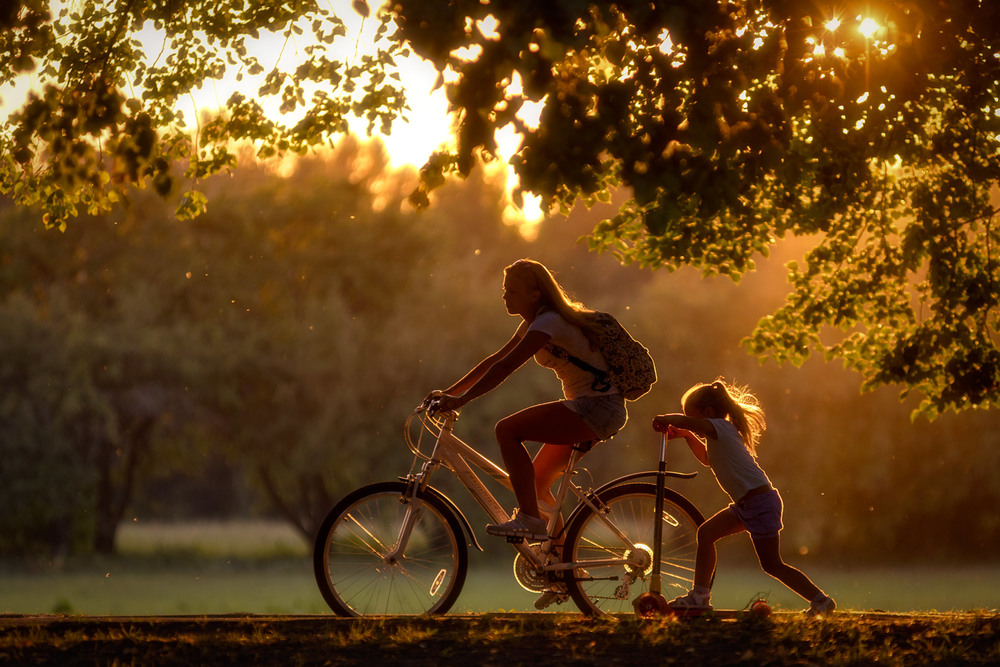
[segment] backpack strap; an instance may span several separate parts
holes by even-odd
[[[546,343],[543,347],[551,354],[557,358],[568,361],[580,368],[594,375],[594,380],[590,388],[596,391],[604,393],[611,389],[612,385],[608,378],[608,372],[597,368],[577,357],[569,353],[564,349],[551,343]]]

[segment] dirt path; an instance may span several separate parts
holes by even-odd
[[[0,663],[77,665],[136,664],[150,665],[181,664],[286,665],[290,664],[383,665],[567,665],[762,664],[785,665],[820,664],[995,664],[1000,663],[1000,614],[905,615],[845,613],[826,620],[805,619],[801,614],[774,614],[770,618],[729,621],[706,619],[644,621],[633,616],[589,620],[578,614],[491,614],[429,618],[344,619],[331,616],[237,616],[93,617],[0,615]]]

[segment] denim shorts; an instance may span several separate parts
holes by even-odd
[[[783,506],[781,498],[777,490],[773,489],[767,492],[729,505],[728,509],[742,522],[745,528],[752,538],[769,538],[777,536],[783,527],[782,520],[782,512]]]
[[[575,399],[565,399],[561,403],[580,416],[583,421],[594,431],[599,440],[607,440],[616,434],[625,424],[628,417],[624,399],[619,393],[601,396],[588,396]]]

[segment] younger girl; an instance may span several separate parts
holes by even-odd
[[[745,390],[718,380],[710,384],[697,384],[684,394],[681,401],[683,414],[667,414],[654,417],[653,429],[666,433],[668,438],[683,437],[695,456],[705,465],[711,467],[719,484],[734,502],[707,520],[698,529],[694,589],[670,602],[671,607],[710,611],[710,586],[715,573],[717,558],[715,544],[719,539],[746,530],[750,535],[762,569],[810,602],[809,615],[831,613],[836,607],[835,601],[820,590],[805,574],[783,562],[779,552],[779,532],[782,527],[782,500],[756,461],[756,445],[765,428],[765,418],[756,398]]]

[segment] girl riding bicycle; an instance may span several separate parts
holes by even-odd
[[[765,428],[764,414],[755,397],[744,389],[717,380],[713,383],[695,385],[684,394],[681,401],[683,414],[667,414],[654,417],[653,429],[667,434],[668,438],[683,437],[698,460],[713,470],[719,484],[733,500],[730,505],[704,522],[698,529],[694,584],[690,592],[669,602],[673,608],[711,611],[710,591],[717,560],[715,544],[719,539],[746,530],[750,535],[762,569],[811,603],[807,614],[831,613],[836,607],[834,600],[825,594],[802,572],[781,561],[778,533],[781,529],[782,500],[756,461],[756,445]]]
[[[546,522],[541,516],[540,503],[552,514],[556,512],[551,487],[564,469],[571,454],[572,446],[582,442],[606,440],[620,430],[627,420],[625,401],[614,386],[595,388],[594,376],[568,360],[551,352],[551,346],[556,346],[602,371],[609,367],[593,341],[595,335],[588,327],[584,316],[592,311],[570,299],[549,270],[539,262],[523,258],[509,266],[504,271],[503,298],[508,313],[522,319],[511,338],[498,350],[477,364],[472,370],[446,390],[436,405],[442,410],[457,409],[494,389],[533,356],[537,363],[554,371],[562,383],[564,400],[534,405],[502,419],[496,425],[495,434],[518,504],[514,517],[509,522],[487,525],[487,532],[493,535],[539,541],[547,539]],[[543,443],[533,461],[524,445],[525,440]]]

